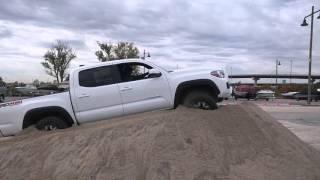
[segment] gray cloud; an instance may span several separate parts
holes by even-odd
[[[12,36],[13,35],[11,31],[5,27],[0,26],[0,39],[3,38],[8,38]]]
[[[58,39],[55,41],[62,41],[66,43],[71,47],[76,48],[74,49],[79,49],[83,50],[87,48],[87,47],[84,41],[79,39]],[[43,41],[38,43],[40,47],[43,47],[48,49],[52,47],[56,42],[47,41]]]
[[[187,0],[173,0],[151,1],[143,0],[135,1],[127,0],[121,1],[109,0],[75,1],[53,0],[13,0],[8,3],[0,1],[0,38],[11,38],[13,42],[21,43],[22,39],[27,37],[26,41],[30,40],[28,46],[37,47],[41,49],[33,49],[34,57],[41,57],[46,48],[50,47],[53,42],[58,39],[65,40],[79,52],[78,56],[81,60],[88,59],[96,60],[94,53],[97,47],[95,41],[129,41],[134,42],[142,49],[146,49],[151,52],[153,59],[167,62],[172,68],[179,64],[190,65],[208,63],[222,63],[236,66],[234,71],[260,72],[262,68],[255,68],[264,62],[263,72],[272,72],[275,58],[284,60],[295,59],[300,71],[307,65],[301,62],[307,58],[308,38],[308,30],[299,26],[303,16],[307,14],[314,0],[261,0],[257,1],[247,0],[216,1],[208,0],[191,1]],[[319,56],[320,44],[315,43],[315,55]],[[27,49],[18,49],[16,53],[25,53],[30,54]],[[19,27],[29,30],[25,32],[18,31]],[[316,33],[320,33],[320,28],[316,26]],[[36,28],[41,28],[36,33],[32,33]],[[11,50],[5,54],[10,54]]]

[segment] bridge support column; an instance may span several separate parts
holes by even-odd
[[[254,82],[254,86],[257,86],[258,82],[259,79],[260,81],[260,78],[256,77],[253,78]]]

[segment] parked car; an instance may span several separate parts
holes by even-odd
[[[180,105],[208,110],[217,108],[217,101],[229,97],[231,93],[228,82],[228,78],[221,69],[195,69],[168,71],[150,62],[134,59],[129,60],[121,60],[96,64],[96,65],[85,66],[74,69],[70,72],[69,86],[68,91],[50,95],[9,102],[0,104],[0,133],[6,136],[13,135],[26,128],[32,125],[41,130],[50,130],[67,128],[73,125],[96,121],[136,113],[160,109],[174,108]]]
[[[35,90],[31,92],[30,93],[31,96],[41,96],[53,94],[57,93],[61,91],[61,89],[59,89],[57,85],[53,85],[49,84],[50,85],[43,85],[39,87]]]
[[[239,98],[244,98],[250,100],[250,99],[254,99],[256,98],[256,94],[257,90],[254,86],[250,85],[239,85],[235,87],[233,91],[233,95],[236,100]]]
[[[289,92],[281,94],[283,98],[288,99],[295,99],[295,95],[299,93],[300,92]]]
[[[269,101],[271,99],[275,99],[275,92],[270,90],[262,90],[258,91],[255,99],[257,100],[260,99],[266,99],[264,100]]]
[[[29,84],[28,85],[20,87],[15,87],[15,89],[17,93],[16,95],[23,96],[32,96],[33,93],[37,91],[37,90],[36,86]]]

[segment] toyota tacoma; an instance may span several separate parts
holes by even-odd
[[[41,130],[47,130],[62,129],[70,127],[74,125],[137,113],[154,110],[175,108],[180,105],[208,110],[217,108],[217,102],[229,97],[231,92],[228,82],[228,78],[223,69],[188,69],[184,70],[168,71],[150,62],[137,59],[127,59],[114,61],[79,67],[70,71],[69,78],[69,86],[65,91],[50,95],[15,101],[8,102],[0,104],[0,133],[4,136],[13,135],[32,125]]]

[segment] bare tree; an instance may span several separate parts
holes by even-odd
[[[69,66],[70,62],[75,58],[76,58],[76,55],[72,48],[65,42],[61,41],[57,41],[50,50],[47,51],[44,56],[44,62],[41,62],[41,63],[45,69],[47,74],[53,77],[55,77],[58,84],[63,81],[66,75],[66,71]]]

